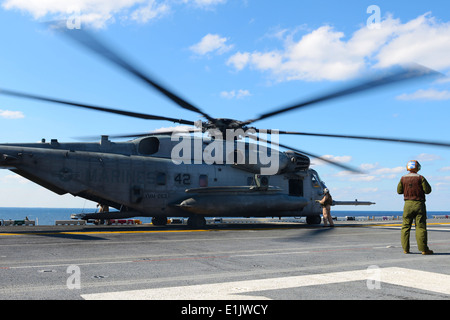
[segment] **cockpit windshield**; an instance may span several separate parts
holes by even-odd
[[[322,188],[322,189],[326,188],[326,187],[325,183],[321,180],[318,174],[315,170],[311,169],[310,170],[312,174],[311,176],[312,182],[312,186],[315,188]]]

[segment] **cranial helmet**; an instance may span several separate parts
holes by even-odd
[[[412,160],[408,162],[406,167],[408,171],[417,173],[421,168],[421,167],[420,163],[416,160]]]

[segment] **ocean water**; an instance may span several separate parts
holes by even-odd
[[[92,213],[96,211],[96,208],[32,208],[10,207],[0,207],[0,220],[24,220],[26,217],[30,220],[37,221],[37,225],[54,225],[56,220],[70,220],[71,214]],[[344,211],[332,210],[332,216],[339,217],[344,217],[348,216],[355,217],[393,217],[402,216],[402,211]],[[427,213],[429,218],[435,215],[450,215],[450,211],[430,211]],[[144,223],[151,223],[151,217],[138,217]]]
[[[96,212],[99,208],[38,208],[16,207],[0,207],[0,220],[22,220],[26,218],[33,221],[37,221],[36,225],[54,225],[56,220],[70,220],[72,214],[88,213],[92,213]],[[147,217],[138,217],[144,223],[151,223],[151,218]]]

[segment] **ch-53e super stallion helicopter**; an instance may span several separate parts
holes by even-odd
[[[9,90],[1,90],[0,94],[89,109],[143,119],[168,121],[189,126],[183,135],[167,132],[124,135],[115,138],[134,138],[129,141],[112,142],[109,136],[102,136],[100,142],[63,143],[53,139],[49,142],[0,144],[0,165],[60,195],[67,193],[116,208],[118,212],[83,214],[83,219],[116,219],[141,216],[153,217],[153,225],[165,225],[168,217],[187,217],[189,226],[200,227],[205,226],[205,217],[262,217],[305,216],[310,224],[320,223],[321,207],[315,200],[321,199],[325,185],[316,171],[310,168],[310,157],[317,158],[350,171],[359,171],[342,164],[273,141],[266,147],[260,145],[269,141],[260,137],[258,133],[302,135],[412,143],[450,147],[448,143],[362,136],[352,136],[258,129],[248,126],[254,122],[297,109],[379,87],[434,74],[435,72],[422,67],[410,68],[371,80],[267,113],[246,121],[213,117],[162,86],[156,79],[145,74],[85,30],[63,30],[68,37],[144,82],[182,108],[198,113],[207,120],[197,122],[102,107]],[[368,205],[372,202],[356,201],[334,201],[334,205]],[[278,147],[290,150],[282,153]],[[227,138],[230,131],[235,134]]]

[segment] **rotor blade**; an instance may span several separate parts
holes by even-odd
[[[113,50],[85,30],[79,29],[74,29],[70,30],[60,26],[59,29],[66,35],[74,41],[123,69],[148,84],[181,107],[185,109],[199,113],[211,121],[213,118],[195,106],[170,91],[158,82],[154,78],[144,74]],[[56,25],[49,25],[54,28]]]
[[[267,142],[271,143],[271,144],[279,146],[289,150],[295,151],[304,155],[318,159],[328,163],[332,165],[351,172],[360,174],[365,173],[360,170],[340,163],[330,160],[314,154],[310,153],[294,148],[290,147],[286,145],[266,140],[260,137],[256,137],[249,134],[245,135],[256,141],[260,141]]]
[[[311,133],[290,131],[274,131],[279,134],[297,135],[314,136],[321,137],[342,138],[353,139],[368,140],[389,142],[404,143],[416,144],[436,146],[443,147],[450,147],[450,143],[433,141],[417,140],[406,139],[400,138],[392,138],[363,136],[347,135],[329,134]],[[255,129],[259,132],[259,130],[269,134],[273,133],[271,129],[263,130],[265,129]]]
[[[244,122],[245,125],[289,111],[310,106],[322,102],[347,96],[385,86],[405,81],[427,76],[434,76],[441,75],[440,73],[422,66],[417,65],[409,69],[398,72],[379,78],[373,78],[360,84],[337,90],[330,93],[319,96],[315,98],[297,103],[293,105],[278,109],[261,115],[257,118],[249,120]]]
[[[108,136],[111,138],[136,138],[149,136],[160,135],[179,134],[185,133],[196,132],[201,132],[201,130],[188,130],[187,132],[179,131],[165,131],[157,132],[141,133],[133,134],[113,135]]]
[[[150,136],[161,135],[178,134],[196,132],[201,132],[201,130],[197,128],[193,127],[194,128],[189,128],[175,129],[163,131],[156,131],[144,133],[127,134],[113,135],[108,135],[107,134],[108,138],[114,139],[127,138],[136,138]],[[98,136],[90,136],[88,137],[78,137],[77,139],[81,140],[90,141],[98,139]]]
[[[108,108],[90,105],[69,101],[52,98],[31,94],[14,91],[10,90],[0,89],[0,94],[2,94],[16,97],[25,98],[42,101],[62,104],[66,105],[94,110],[127,116],[137,118],[151,120],[164,120],[182,124],[191,125],[196,124],[192,121],[159,116],[128,111]]]

